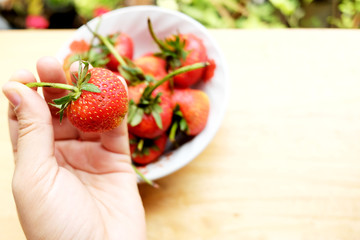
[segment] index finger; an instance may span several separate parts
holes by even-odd
[[[37,71],[41,82],[60,83],[66,84],[67,83],[66,79],[65,74],[60,63],[56,58],[52,57],[43,57],[38,60],[37,65]],[[53,99],[56,99],[64,96],[67,92],[67,90],[55,88],[43,88],[43,94],[46,101],[47,102],[52,102]]]
[[[112,152],[121,154],[130,155],[129,139],[127,125],[127,117],[125,117],[119,127],[116,128],[110,131],[102,133],[101,136],[101,142],[104,148]]]

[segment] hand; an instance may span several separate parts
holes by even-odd
[[[65,94],[64,90],[49,88],[43,88],[45,101],[37,92],[27,87],[24,83],[36,81],[34,76],[27,71],[22,70],[15,73],[9,82],[3,86],[3,92],[10,101],[9,114],[9,126],[15,161],[15,170],[13,178],[13,193],[21,224],[27,239],[129,239],[133,240],[146,239],[144,211],[137,187],[136,175],[132,169],[130,156],[126,118],[117,129],[100,134],[87,134],[80,132],[65,118],[59,124],[59,118],[50,112],[47,103]],[[41,81],[66,83],[65,75],[60,64],[56,59],[49,57],[44,57],[37,62],[37,70]]]

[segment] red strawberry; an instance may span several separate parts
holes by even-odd
[[[164,95],[154,97],[152,103],[144,108],[138,108],[138,109],[134,116],[129,115],[130,120],[129,121],[128,128],[129,132],[139,137],[144,138],[154,138],[166,132],[169,127],[171,123],[172,118],[172,114],[171,101],[168,94],[162,94]],[[141,105],[141,103],[138,104]]]
[[[139,84],[132,86],[134,85],[129,85],[128,88],[129,100],[133,100],[134,103],[138,104],[143,93],[145,88],[146,88],[148,84],[145,82]]]
[[[70,90],[69,94],[61,98],[53,100],[54,104],[50,104],[60,109],[60,121],[62,120],[64,112],[66,112],[68,120],[76,127],[82,131],[87,132],[104,132],[115,128],[120,125],[128,110],[128,95],[125,86],[117,75],[114,74],[109,70],[101,68],[93,68],[88,70],[90,64],[84,61],[84,69],[82,69],[82,64],[79,64],[79,70],[76,77],[75,75],[76,82],[74,85],[38,82],[29,84],[26,84],[30,87],[55,87]]]
[[[133,53],[134,49],[133,44],[131,37],[124,33],[118,33],[113,35],[112,35],[108,38],[112,39],[112,41],[114,48],[120,56],[125,57],[129,59],[133,59]],[[109,58],[109,61],[106,65],[109,69],[114,71],[118,71],[119,62],[116,58],[112,53],[109,53],[107,57]]]
[[[209,99],[205,92],[195,89],[175,89],[175,90],[172,96],[172,105],[175,110],[174,111],[175,115],[174,119],[177,119],[172,127],[180,127],[180,130],[184,131],[187,135],[194,136],[200,133],[205,127],[207,123],[210,107]],[[172,135],[170,139],[174,139]],[[175,131],[176,129],[171,130]]]
[[[72,41],[69,47],[71,51],[71,52],[76,53],[82,53],[86,52],[90,50],[90,44],[84,40],[75,40],[73,41]]]
[[[93,84],[99,88],[101,92],[100,93],[96,93],[88,91],[83,91],[80,97],[76,100],[71,102],[71,103],[67,108],[67,117],[74,126],[85,132],[102,132],[113,129],[120,125],[128,110],[128,96],[126,90],[126,88],[117,75],[114,74],[109,70],[101,68],[92,68],[87,72],[92,75],[88,82],[88,83]]]
[[[166,66],[166,61],[161,58],[157,57],[153,55],[146,55],[139,58],[134,61],[134,64],[142,70],[144,74],[153,76],[156,80],[160,80],[163,78],[167,75]]]
[[[193,34],[182,34],[174,35],[170,36],[163,41],[158,39],[153,31],[152,26],[150,20],[148,20],[148,24],[151,35],[154,40],[159,47],[161,51],[160,53],[156,53],[155,55],[161,57],[167,61],[167,68],[172,71],[180,67],[191,65],[195,63],[204,62],[208,61],[207,52],[206,48],[202,40]],[[176,87],[185,88],[192,86],[204,77],[205,71],[206,70],[202,68],[183,73],[178,75],[174,77],[174,83]],[[205,75],[208,79],[211,73],[210,73]],[[211,65],[214,67],[217,65],[213,64]],[[211,60],[213,63],[215,62]]]
[[[210,65],[206,67],[204,71],[203,81],[204,80],[206,82],[210,80],[214,75],[216,67],[216,64],[214,60],[213,59],[209,59],[211,60],[208,60],[209,64]]]
[[[135,135],[129,134],[130,146],[132,161],[138,164],[143,165],[148,164],[157,160],[164,152],[167,141],[167,135],[163,134],[158,137],[154,139],[144,139],[133,136]]]
[[[176,69],[181,66],[185,66],[193,64],[199,62],[203,62],[207,61],[206,49],[201,39],[192,34],[181,34],[177,36],[179,36],[179,40],[185,43],[185,46],[183,46],[183,50],[187,53],[185,58],[178,58],[180,61],[180,65],[172,67]],[[174,77],[174,82],[175,86],[183,88],[187,88],[198,82],[202,77],[204,73],[204,68],[201,68],[178,75]]]

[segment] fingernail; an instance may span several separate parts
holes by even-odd
[[[17,91],[13,89],[4,89],[4,93],[5,95],[8,99],[11,105],[16,108],[17,107],[19,106],[21,102],[21,98]]]

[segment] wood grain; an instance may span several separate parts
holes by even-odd
[[[161,189],[154,189],[145,185],[139,186],[147,214],[148,236],[150,240],[160,239],[227,240],[237,239],[250,240],[353,240],[360,239],[360,70],[358,62],[360,51],[360,32],[355,30],[209,30],[223,51],[230,70],[231,94],[223,124],[209,146],[191,163],[179,171],[158,181]],[[0,31],[0,82],[5,83],[16,69],[26,68],[35,73],[35,63],[38,58],[45,55],[54,55],[59,47],[70,37],[72,31],[32,31]],[[0,95],[0,126],[1,130],[0,145],[2,156],[0,163],[0,239],[24,239],[17,217],[11,191],[11,182],[13,163],[6,118],[7,104],[5,97]]]

